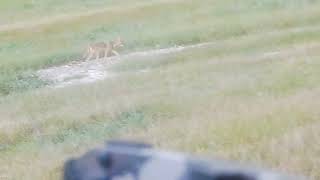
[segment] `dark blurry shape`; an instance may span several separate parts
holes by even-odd
[[[120,175],[131,174],[134,178],[134,180],[138,180],[139,173],[139,169],[143,163],[145,161],[149,158],[145,156],[134,156],[129,154],[121,153],[118,154],[117,152],[107,150],[107,151],[98,158],[100,162],[100,163],[106,170],[109,177],[119,176]],[[138,151],[147,148],[151,148],[152,146],[151,145],[142,143],[125,141],[109,141],[108,143],[108,147],[113,146],[124,148],[131,148],[136,151]]]
[[[299,180],[303,178],[285,176],[277,173],[256,168],[245,167],[233,162],[217,160],[210,160],[192,157],[179,153],[172,153],[153,150],[151,145],[143,143],[128,141],[119,141],[115,140],[107,142],[107,147],[90,151],[78,158],[69,160],[65,163],[64,170],[64,180],[149,180]]]
[[[105,167],[99,163],[99,157],[103,155],[104,153],[103,151],[97,150],[92,150],[81,157],[77,159],[71,159],[66,162],[64,168],[64,179],[67,180],[102,180],[107,178],[105,177],[108,177]]]
[[[96,149],[88,152],[81,157],[77,159],[71,159],[66,162],[64,168],[64,180],[107,180],[112,179],[112,177],[131,173],[134,177],[134,179],[138,180],[138,167],[142,164],[144,160],[148,158],[144,156],[133,156],[125,154],[119,154],[111,150],[112,147],[117,147],[125,149],[131,149],[137,151],[140,149],[149,148],[153,147],[151,145],[137,142],[121,141],[108,141],[108,148],[104,149]]]

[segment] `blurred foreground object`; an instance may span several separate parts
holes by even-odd
[[[217,160],[210,160],[192,157],[179,153],[165,152],[154,150],[151,145],[142,143],[127,141],[118,141],[108,141],[106,148],[92,150],[78,158],[68,160],[64,166],[64,180],[301,180],[305,178],[299,177],[293,177],[257,168],[249,167],[245,167],[233,162]]]

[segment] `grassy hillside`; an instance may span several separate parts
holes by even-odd
[[[251,162],[286,172],[304,174],[315,179],[320,178],[318,167],[319,148],[317,144],[320,125],[319,97],[320,93],[320,46],[319,1],[299,0],[249,0],[242,2],[233,0],[173,1],[158,0],[150,1],[77,1],[46,1],[33,1],[31,6],[15,1],[0,1],[0,7],[7,10],[0,12],[0,130],[0,175],[13,179],[58,179],[61,172],[61,166],[66,158],[83,152],[93,145],[101,144],[106,138],[119,137],[138,139],[153,143],[160,147]],[[38,69],[79,59],[85,46],[92,41],[114,38],[119,35],[126,40],[126,46],[121,53],[128,53],[138,50],[144,50],[205,42],[215,42],[207,46],[164,55],[141,58],[127,58],[107,69],[119,75],[115,78],[89,84],[57,89],[41,88],[47,83],[38,79],[33,73]],[[146,73],[136,73],[146,69]]]

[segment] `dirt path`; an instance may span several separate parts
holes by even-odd
[[[119,59],[135,58],[167,54],[182,51],[186,49],[193,48],[198,48],[206,46],[214,43],[211,42],[209,43],[204,43],[187,46],[180,46],[162,49],[153,50],[147,51],[136,52],[124,55],[117,57],[110,57],[106,59],[101,58],[101,59],[86,61],[75,61],[70,63],[70,64],[48,68],[49,69],[44,69],[37,71],[38,77],[43,80],[52,82],[53,83],[49,86],[55,88],[59,88],[79,84],[89,83],[108,78],[113,78],[118,74],[108,72],[107,67],[116,63],[120,63]]]

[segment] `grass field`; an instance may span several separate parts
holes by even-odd
[[[35,0],[24,3],[17,0],[9,1],[5,0],[0,3],[0,179],[59,179],[63,162],[68,157],[80,154],[93,146],[101,144],[108,138],[126,138],[143,140],[154,144],[158,147],[249,162],[295,174],[303,174],[313,179],[320,179],[319,160],[320,151],[317,141],[320,136],[320,109],[320,85],[320,35],[319,10],[320,0],[247,0],[242,2],[234,0],[203,0],[198,2],[189,0],[118,1],[78,0],[69,1]],[[87,44],[94,41],[110,39],[121,35],[127,44],[121,53],[206,42],[214,42],[207,46],[151,57],[127,59],[112,66],[107,69],[119,75],[115,78],[109,79],[88,85],[79,85],[57,89],[43,87],[48,83],[37,78],[34,74],[36,70],[65,63],[80,58]],[[144,73],[135,73],[142,70],[149,70]]]

